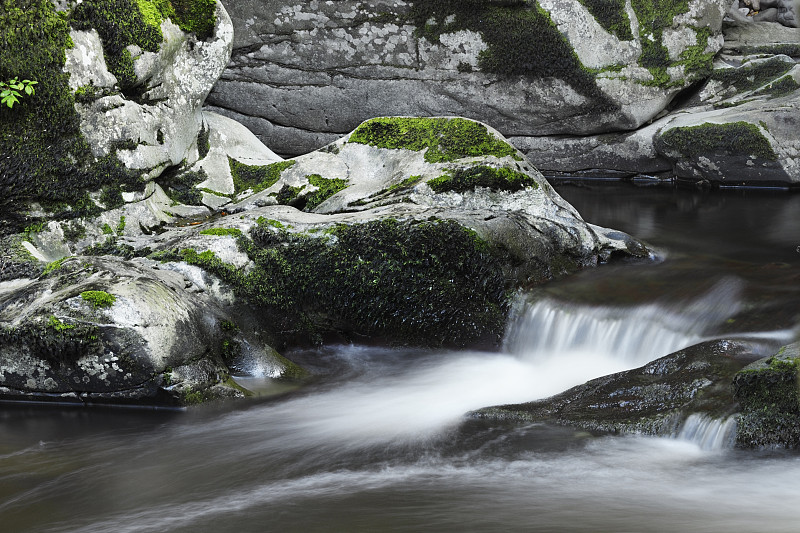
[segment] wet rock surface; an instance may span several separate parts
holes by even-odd
[[[639,368],[595,379],[550,398],[523,404],[492,407],[473,412],[471,417],[532,421],[547,421],[605,432],[662,435],[674,434],[689,414],[702,413],[714,418],[724,418],[738,411],[731,384],[734,377],[747,364],[761,357],[761,349],[745,341],[718,340],[704,342],[655,360]]]

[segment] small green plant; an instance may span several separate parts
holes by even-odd
[[[125,216],[121,216],[119,221],[116,227],[116,231],[117,235],[122,236],[124,232],[124,230],[126,226],[126,218]]]
[[[62,264],[67,258],[66,257],[59,259],[49,263],[46,265],[42,273],[43,276],[51,273],[60,269]]]
[[[51,314],[48,321],[48,326],[52,328],[57,332],[62,333],[68,330],[75,328],[75,325],[65,324],[58,319],[58,318]]]
[[[117,298],[115,296],[104,291],[83,291],[80,295],[83,299],[91,304],[95,309],[103,307],[111,307]]]
[[[7,105],[9,108],[13,108],[14,104],[19,103],[19,99],[23,97],[21,91],[27,95],[32,96],[36,93],[33,85],[39,84],[37,81],[27,80],[27,79],[20,81],[16,77],[6,82],[0,81],[0,103]]]
[[[223,236],[231,236],[238,237],[243,233],[239,229],[233,228],[209,228],[200,231],[200,235]]]

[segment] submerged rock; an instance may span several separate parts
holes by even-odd
[[[472,417],[533,421],[547,421],[605,432],[668,435],[675,433],[685,419],[693,413],[701,413],[716,418],[723,418],[735,414],[737,407],[731,384],[738,371],[750,362],[759,357],[751,345],[743,341],[717,340],[704,342],[655,360],[639,368],[595,379],[550,398],[522,404],[491,407],[471,413]]]

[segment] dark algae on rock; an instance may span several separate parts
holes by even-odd
[[[508,307],[507,284],[499,261],[475,233],[455,222],[446,220],[402,221],[388,219],[360,224],[331,226],[320,234],[291,233],[265,221],[251,231],[251,237],[239,237],[239,246],[255,262],[255,269],[245,272],[223,262],[212,252],[181,251],[185,261],[203,267],[232,285],[235,293],[259,305],[293,335],[306,335],[333,331],[425,345],[466,345],[478,342],[497,343],[503,330]],[[312,331],[290,331],[303,324]]]
[[[740,405],[741,409],[737,433],[737,444],[744,447],[771,447],[800,448],[800,380],[800,345],[796,343],[783,347],[775,356],[754,362],[737,373],[733,381],[734,396]]]
[[[752,155],[764,160],[775,161],[778,157],[768,140],[764,136],[758,126],[744,121],[722,124],[705,123],[697,126],[685,127],[677,127],[669,130],[660,137],[659,142],[668,148],[673,149],[690,158],[695,159],[704,154],[722,154],[731,156],[742,155],[747,156]]]
[[[575,91],[589,99],[601,108],[614,109],[614,105],[597,86],[593,75],[584,68],[571,46],[550,18],[550,14],[537,3],[520,0],[505,2],[488,2],[481,0],[418,0],[413,2],[409,15],[419,35],[436,42],[441,34],[464,30],[480,32],[488,48],[479,54],[478,63],[481,70],[501,76],[525,76],[533,78],[557,78],[569,84]],[[608,23],[618,26],[621,33],[621,15],[609,12]]]

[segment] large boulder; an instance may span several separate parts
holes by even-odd
[[[195,284],[183,273],[159,267],[159,263],[144,260],[128,261],[113,257],[82,257],[64,259],[50,265],[38,279],[21,279],[0,284],[0,394],[4,399],[88,403],[120,403],[180,406],[217,398],[242,397],[247,393],[230,378],[230,366],[249,364],[253,366],[272,357],[268,375],[296,374],[296,367],[272,353],[266,345],[243,355],[238,347],[243,338],[220,300],[200,282]],[[258,339],[249,333],[248,346],[259,345]]]
[[[696,0],[674,3],[644,1],[595,3],[578,0],[542,0],[538,2],[421,1],[392,3],[347,1],[295,3],[272,0],[235,2],[228,6],[236,30],[232,60],[208,100],[216,110],[244,123],[278,153],[297,155],[331,142],[367,118],[386,115],[438,116],[456,114],[490,123],[507,136],[521,137],[571,133],[580,135],[638,127],[662,111],[681,89],[704,77],[710,69],[711,59],[723,44],[720,30],[727,0]]]
[[[733,23],[725,25],[725,46],[707,80],[684,98],[670,113],[635,131],[586,136],[515,137],[510,139],[546,175],[582,175],[593,177],[650,175],[725,186],[736,185],[793,187],[800,183],[800,143],[795,135],[800,97],[800,31],[767,22]]]
[[[322,342],[327,336],[411,344],[496,347],[501,340],[513,289],[561,276],[619,257],[647,257],[649,252],[641,243],[622,233],[591,225],[563,200],[521,154],[490,127],[463,118],[379,118],[367,122],[335,143],[293,160],[272,162],[271,152],[255,150],[245,136],[226,144],[212,129],[227,121],[210,119],[209,151],[197,164],[207,176],[201,191],[227,201],[213,219],[159,226],[153,231],[130,226],[116,211],[81,220],[83,233],[70,241],[71,225],[53,221],[27,236],[22,248],[40,260],[53,260],[66,255],[115,255],[137,261],[145,255],[180,273],[228,312],[239,304],[256,312],[248,313],[255,329],[261,328],[271,346]]]

